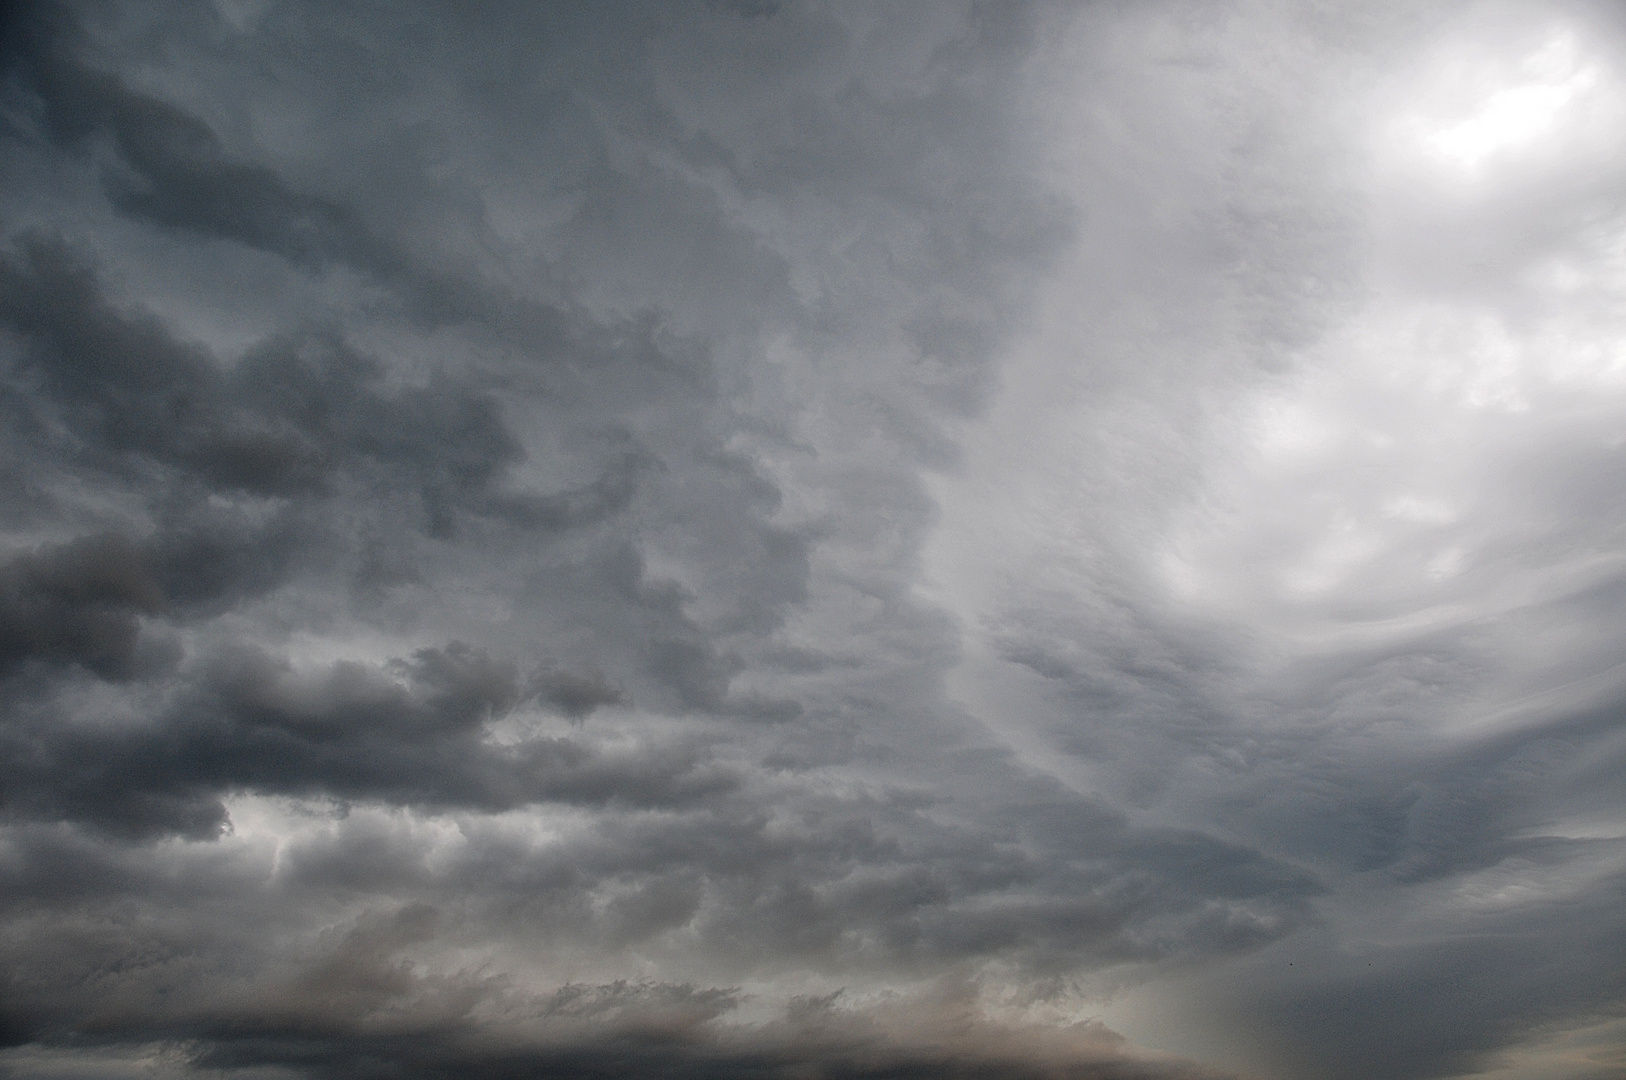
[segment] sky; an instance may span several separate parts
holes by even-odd
[[[0,23],[0,1078],[63,1080],[1619,1080],[1626,1075],[1626,82],[1626,12],[1610,2],[596,0],[592,3],[88,0],[5,5]]]

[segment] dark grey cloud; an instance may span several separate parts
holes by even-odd
[[[307,270],[342,264],[390,288],[418,320],[465,321],[516,303],[482,281],[436,271],[370,226],[356,206],[297,187],[268,166],[232,159],[214,130],[200,117],[167,101],[134,91],[116,75],[84,64],[85,34],[74,11],[65,5],[20,5],[10,33],[13,72],[33,94],[27,110],[37,125],[18,133],[82,151],[108,143],[114,158],[101,164],[101,183],[112,205],[123,214],[198,237],[230,241],[282,257]],[[557,312],[529,306],[522,314],[554,332],[562,321]]]
[[[121,730],[76,725],[59,707],[17,712],[8,732],[7,811],[28,817],[85,821],[135,836],[171,830],[208,836],[228,823],[220,793],[239,789],[415,804],[476,806],[494,810],[550,799],[596,803],[616,799],[644,805],[675,803],[734,786],[736,779],[681,745],[658,745],[633,754],[602,753],[576,739],[541,737],[497,748],[482,741],[483,726],[511,710],[523,698],[515,669],[457,642],[443,649],[424,649],[385,672],[343,662],[304,679],[290,672],[285,662],[253,650],[210,661],[195,685],[149,722]]]
[[[93,274],[60,242],[25,236],[18,259],[5,267],[6,321],[26,344],[13,374],[21,385],[39,384],[32,403],[41,427],[53,419],[77,436],[83,452],[106,451],[105,469],[129,468],[133,460],[174,470],[176,480],[267,497],[324,494],[340,470],[381,469],[394,476],[361,479],[414,482],[432,531],[450,530],[458,510],[495,515],[532,527],[561,527],[614,509],[629,496],[637,458],[620,461],[605,475],[579,488],[545,496],[492,492],[504,469],[521,457],[521,448],[502,422],[496,400],[469,387],[434,384],[390,394],[381,388],[381,365],[329,336],[272,341],[241,359],[229,373],[197,346],[175,340],[156,322],[116,311],[101,297]]]

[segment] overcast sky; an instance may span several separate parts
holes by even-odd
[[[0,97],[0,1077],[90,1080],[1432,1080],[1621,1080],[1626,1058],[1626,13],[1610,2],[827,2],[332,3],[325,0],[94,0],[5,6]]]

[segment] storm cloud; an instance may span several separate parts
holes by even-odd
[[[11,4],[0,18],[0,1071],[18,1077],[718,1077],[756,1080],[1603,1079],[1626,1069],[1626,807],[1621,288],[1626,285],[1626,25],[1609,5],[953,2],[306,3],[291,0]]]

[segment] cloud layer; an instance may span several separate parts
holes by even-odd
[[[338,5],[222,0],[214,3],[21,5],[4,15],[0,205],[0,1074],[22,1076],[1025,1078],[1612,1076],[1620,1069],[1624,860],[1619,442],[1625,160],[1605,135],[1626,108],[1625,26],[1590,6],[1151,5],[724,3]]]

